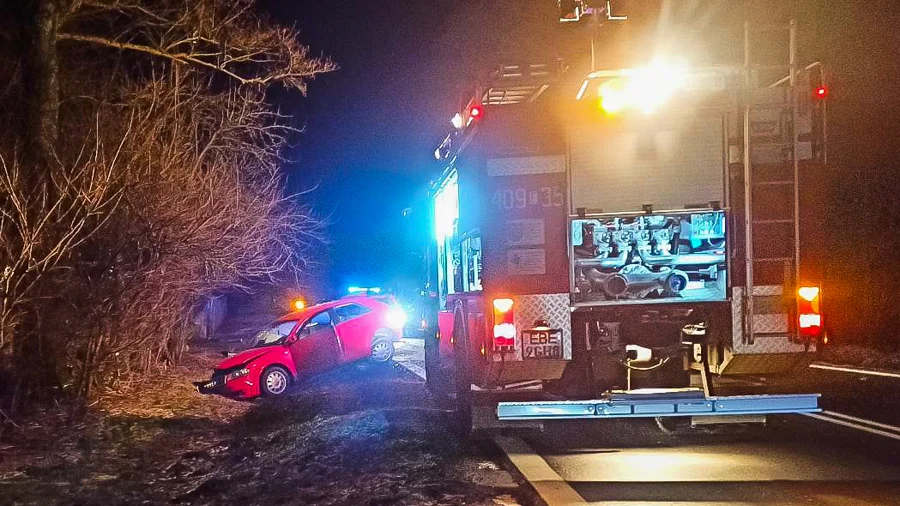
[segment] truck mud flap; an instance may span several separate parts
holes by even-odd
[[[500,402],[497,407],[498,420],[545,420],[673,417],[730,416],[813,413],[822,411],[818,406],[819,394],[790,394],[786,395],[759,395],[708,397],[678,396],[652,396],[647,398],[626,395],[596,400],[573,401]]]

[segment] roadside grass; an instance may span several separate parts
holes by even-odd
[[[197,393],[190,381],[206,378],[228,342],[211,342],[195,347],[181,365],[142,383],[100,397],[77,424],[69,424],[65,406],[48,406],[16,421],[19,427],[7,427],[0,437],[0,503],[25,504],[227,504],[426,505],[516,505],[530,502],[521,481],[498,466],[499,457],[491,446],[455,438],[448,424],[451,417],[431,400],[421,380],[398,366],[350,365],[298,385],[289,397],[245,403]]]

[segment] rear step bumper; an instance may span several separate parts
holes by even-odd
[[[572,401],[500,402],[497,407],[498,420],[538,420],[636,418],[686,416],[723,416],[813,413],[822,411],[818,406],[819,394],[791,394],[787,395],[751,395],[745,396],[699,397],[678,395],[672,396],[656,395],[652,396],[624,395],[596,400]]]

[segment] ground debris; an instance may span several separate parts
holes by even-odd
[[[324,506],[391,505],[429,506],[450,505],[518,506],[526,496],[514,477],[500,467],[492,450],[452,437],[446,411],[435,407],[422,383],[400,368],[376,368],[356,364],[303,383],[290,397],[249,403],[204,396],[182,387],[199,374],[199,370],[176,369],[175,387],[167,390],[165,382],[151,383],[145,396],[107,396],[78,428],[65,425],[66,417],[49,412],[23,441],[3,440],[3,459],[0,463],[0,485],[13,502],[24,504],[71,504],[101,505],[114,504],[300,504]]]

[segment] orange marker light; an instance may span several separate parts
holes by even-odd
[[[506,298],[502,298],[493,300],[493,305],[496,311],[500,313],[505,313],[509,312],[512,308],[514,303],[512,299]]]
[[[812,302],[818,298],[820,292],[820,288],[816,286],[806,286],[798,289],[798,294],[802,299],[807,301]]]
[[[515,345],[515,340],[517,333],[513,311],[514,301],[510,298],[500,298],[492,300],[493,310],[493,339],[494,349],[499,350],[511,348]]]

